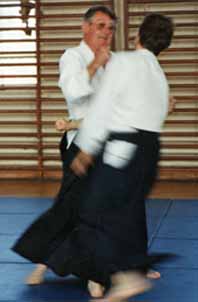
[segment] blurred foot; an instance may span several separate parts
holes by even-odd
[[[122,302],[127,299],[134,296],[142,293],[149,290],[152,286],[149,280],[142,275],[137,272],[128,272],[126,273],[119,273],[115,274],[112,278],[112,286],[110,290],[104,298],[96,301],[100,302]]]
[[[98,298],[103,297],[104,291],[104,287],[100,284],[90,280],[88,282],[88,289],[90,296],[94,298]]]
[[[149,270],[146,275],[147,278],[150,279],[157,279],[161,278],[161,276],[160,272],[152,270]]]
[[[38,265],[37,265],[36,269],[31,273],[32,274],[28,276],[25,282],[26,284],[31,285],[37,285],[43,282],[44,278],[44,275],[47,269],[47,266],[43,265],[44,264],[40,264]]]

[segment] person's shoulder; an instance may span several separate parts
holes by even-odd
[[[120,52],[113,53],[112,59],[112,63],[121,65],[121,66],[125,65],[123,66],[130,64],[128,63],[132,64],[136,62],[136,59],[138,59],[138,57],[135,51],[118,51]]]
[[[111,74],[111,75],[114,74],[116,75],[118,71],[121,72],[123,71],[121,70],[126,70],[129,65],[130,61],[131,61],[130,56],[131,58],[130,52],[126,51],[117,51],[119,52],[115,52],[111,53],[111,58],[107,64],[106,66],[106,70],[112,73]]]
[[[80,45],[78,45],[73,47],[67,48],[65,49],[63,55],[62,53],[61,59],[64,59],[74,57],[79,57],[80,55]]]
[[[116,53],[116,55],[120,61],[121,60],[126,61],[131,59],[132,58],[136,58],[138,56],[136,51],[134,50],[129,50],[127,51],[120,51]]]

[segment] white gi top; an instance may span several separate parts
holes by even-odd
[[[98,87],[101,80],[101,76],[103,75],[104,69],[103,67],[98,68],[98,69],[90,81],[89,74],[87,70],[87,66],[93,61],[94,57],[94,53],[84,41],[80,42],[79,46],[67,49],[64,53],[60,59],[59,67],[60,69],[60,76],[58,84],[62,91],[67,103],[68,112],[71,119],[83,119],[89,107],[91,95],[96,91]],[[76,134],[76,130],[68,131],[68,139],[69,145]]]
[[[169,89],[167,81],[163,71],[160,66],[156,57],[153,53],[146,49],[140,49],[132,52],[122,52],[115,54],[108,64],[98,91],[93,98],[91,107],[89,109],[80,131],[75,139],[75,143],[84,151],[90,154],[95,155],[100,150],[102,142],[104,142],[111,131],[122,132],[127,132],[134,131],[134,128],[156,132],[160,132],[168,111],[168,107]]]

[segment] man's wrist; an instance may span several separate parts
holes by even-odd
[[[100,66],[100,64],[96,62],[93,61],[88,67],[87,69],[90,77],[92,78],[93,76],[96,72]]]
[[[79,120],[70,120],[69,122],[71,130],[72,129],[78,129],[80,126],[80,122],[81,124],[82,119],[77,119]]]

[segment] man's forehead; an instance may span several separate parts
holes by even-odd
[[[111,17],[106,14],[105,14],[101,12],[97,12],[93,17],[92,20],[97,21],[99,24],[100,22],[103,23],[105,22],[106,23],[108,22],[109,24],[113,24],[114,22],[115,21],[111,19]]]

